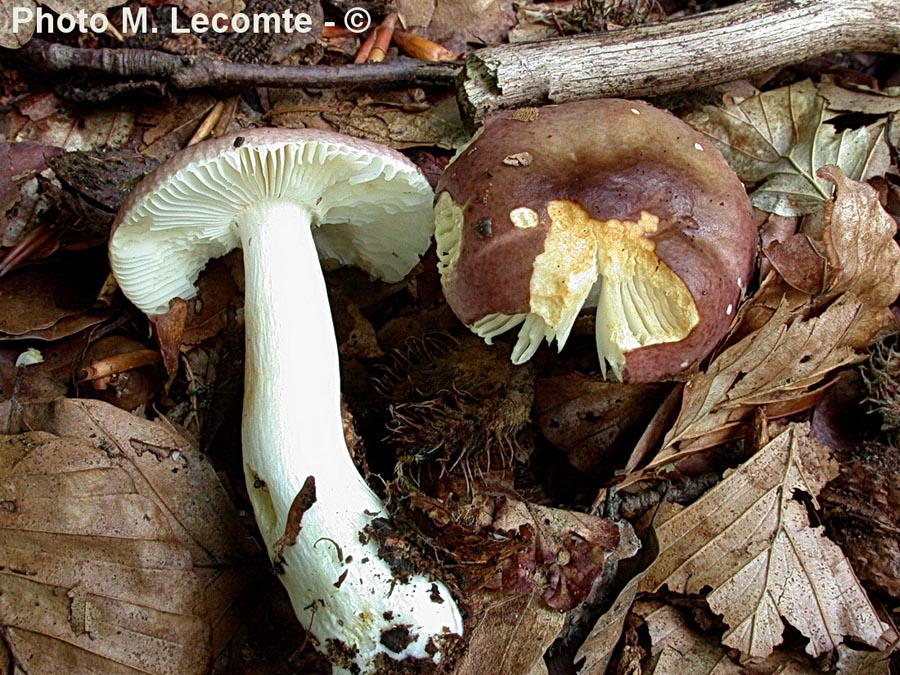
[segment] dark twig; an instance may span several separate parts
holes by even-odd
[[[405,58],[374,64],[355,64],[332,66],[286,66],[231,63],[202,56],[173,55],[151,50],[127,49],[97,49],[75,48],[33,38],[12,57],[44,72],[65,72],[74,71],[103,74],[130,79],[151,79],[168,83],[179,89],[192,89],[206,87],[307,87],[311,88],[409,86],[452,86],[460,68],[460,64],[440,63],[427,63]]]

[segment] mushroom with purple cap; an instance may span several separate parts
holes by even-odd
[[[421,573],[399,578],[383,558],[369,528],[374,519],[388,517],[381,501],[362,479],[348,454],[342,422],[338,355],[327,294],[319,258],[356,266],[391,283],[403,279],[429,245],[433,228],[432,189],[413,163],[389,148],[338,134],[311,130],[257,129],[193,146],[178,154],[141,182],[121,209],[114,224],[109,247],[111,267],[124,294],[148,316],[167,312],[171,299],[194,297],[196,278],[208,260],[241,246],[244,255],[246,356],[242,435],[245,476],[257,523],[300,621],[335,664],[335,672],[378,672],[385,660],[411,658],[441,661],[446,639],[464,632],[459,608],[444,584]],[[404,639],[384,639],[400,632]]]
[[[608,99],[502,112],[488,118],[480,132],[457,156],[438,180],[435,222],[439,264],[445,297],[458,318],[489,343],[496,336],[521,325],[512,358],[517,364],[530,359],[544,339],[562,348],[582,307],[596,305],[596,343],[601,369],[624,381],[651,382],[675,376],[704,360],[727,333],[755,265],[758,231],[744,186],[710,142],[675,116],[642,102]]]

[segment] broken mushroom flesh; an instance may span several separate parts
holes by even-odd
[[[675,116],[642,102],[610,99],[498,113],[488,118],[479,134],[459,153],[441,177],[436,190],[435,225],[442,284],[447,301],[458,317],[486,341],[520,326],[512,359],[518,363],[529,360],[543,340],[562,348],[582,308],[596,305],[596,343],[601,368],[622,381],[658,381],[695,366],[715,348],[730,327],[755,264],[758,231],[744,186],[710,142]]]
[[[385,147],[336,134],[306,130],[258,129],[188,148],[159,168],[136,188],[117,216],[110,242],[110,264],[125,295],[149,316],[166,312],[172,299],[194,297],[194,282],[208,259],[242,246],[245,271],[245,387],[242,424],[243,460],[247,485],[259,529],[300,621],[335,664],[335,672],[376,672],[380,658],[441,660],[443,639],[463,633],[462,618],[445,584],[421,574],[397,579],[369,531],[373,519],[388,517],[383,504],[358,473],[347,450],[341,414],[338,352],[320,259],[358,266],[387,282],[400,281],[431,242],[433,193],[420,172],[405,157]],[[404,630],[405,640],[382,640],[383,634]]]

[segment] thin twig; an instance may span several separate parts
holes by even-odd
[[[167,83],[179,89],[192,89],[206,87],[306,87],[313,88],[360,87],[452,86],[460,69],[460,64],[427,63],[405,58],[374,64],[354,64],[331,66],[292,66],[245,64],[226,62],[203,56],[175,55],[151,50],[129,49],[97,49],[79,48],[33,39],[9,57],[44,72],[78,72],[103,74],[130,79],[151,79]]]

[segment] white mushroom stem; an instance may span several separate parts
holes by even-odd
[[[439,660],[431,640],[452,633],[462,634],[462,619],[446,586],[420,575],[398,582],[366,530],[374,518],[387,516],[381,501],[362,480],[347,451],[341,416],[339,363],[328,297],[311,230],[311,215],[305,208],[285,201],[274,201],[246,210],[235,223],[244,250],[246,355],[243,424],[244,465],[249,490],[260,530],[272,556],[274,543],[284,535],[289,509],[309,475],[315,478],[316,502],[302,515],[302,529],[295,544],[283,548],[283,581],[299,619],[339,664],[374,673],[373,659],[381,652],[395,659],[413,657]],[[382,640],[384,630],[397,629],[411,641],[399,648],[396,640]],[[351,656],[342,663],[340,654]]]

